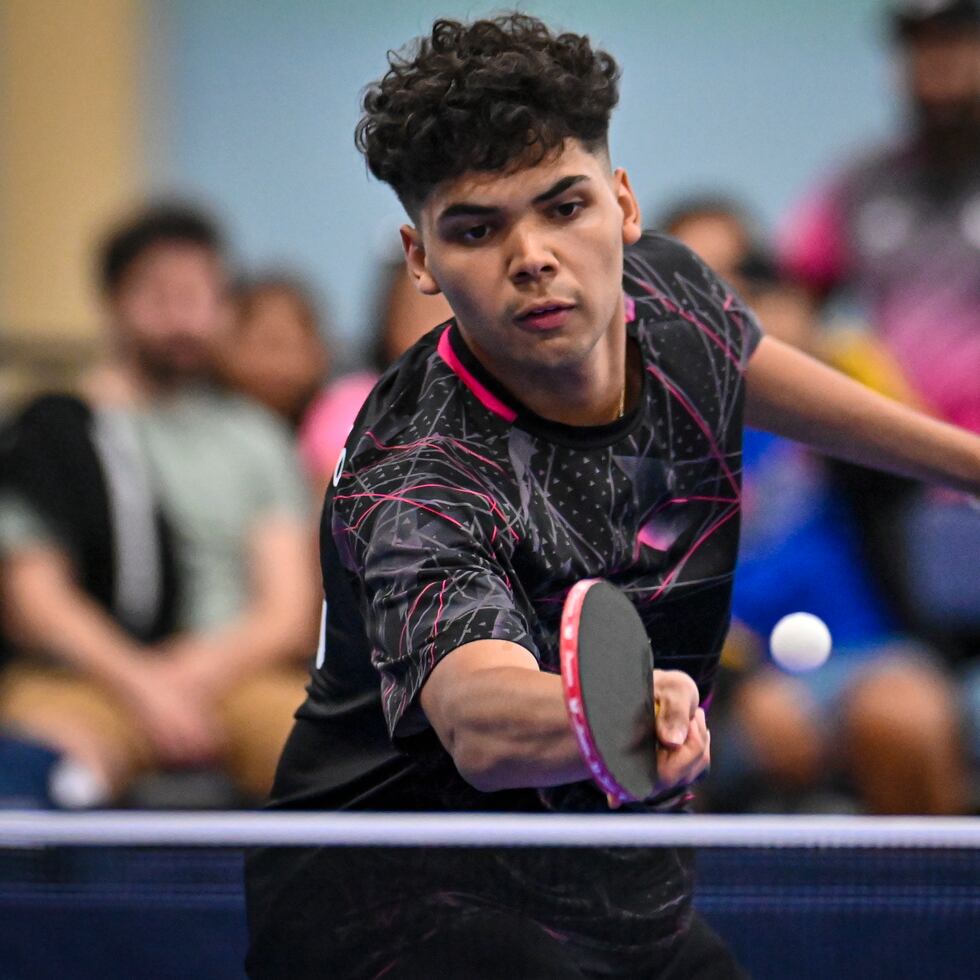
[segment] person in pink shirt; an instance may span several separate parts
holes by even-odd
[[[782,235],[781,256],[785,269],[810,287],[818,299],[848,290],[866,315],[874,335],[896,361],[922,404],[943,419],[980,433],[980,2],[975,0],[906,0],[893,6],[892,21],[910,125],[888,145],[870,151],[821,182],[794,211]]]
[[[340,453],[361,406],[383,372],[423,335],[453,315],[443,296],[424,296],[415,289],[399,256],[396,262],[389,262],[383,267],[375,316],[377,327],[369,355],[370,367],[341,376],[327,386],[311,404],[301,423],[298,435],[300,455],[317,490],[322,492],[330,481]]]
[[[787,272],[808,286],[816,301],[851,299],[868,323],[869,338],[900,371],[910,401],[943,420],[980,433],[980,0],[901,0],[892,4],[890,21],[903,87],[908,125],[887,145],[872,150],[822,181],[796,208],[781,235],[781,262]],[[838,471],[858,508],[868,552],[905,624],[948,649],[952,658],[965,659],[980,654],[980,581],[976,573],[976,556],[980,547],[980,517],[963,502],[855,468]]]

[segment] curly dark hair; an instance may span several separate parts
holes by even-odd
[[[517,162],[538,163],[570,137],[578,139],[592,152],[606,149],[609,118],[618,100],[619,67],[608,53],[593,49],[587,37],[571,33],[554,34],[541,20],[518,12],[467,24],[445,19],[436,20],[430,33],[399,52],[389,52],[387,74],[367,88],[362,101],[363,115],[355,131],[355,142],[375,177],[390,184],[410,214],[416,211],[437,184],[470,171],[499,171]]]

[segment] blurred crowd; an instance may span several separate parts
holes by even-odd
[[[418,294],[397,254],[377,268],[372,334],[353,351],[342,350],[315,290],[287,270],[238,273],[220,228],[205,213],[181,203],[152,204],[109,228],[96,256],[109,353],[69,390],[46,393],[9,412],[0,434],[0,806],[252,806],[263,799],[304,686],[320,620],[316,540],[319,505],[356,412],[380,374],[420,337],[452,315],[442,298]],[[980,740],[980,514],[960,498],[814,455],[794,444],[750,429],[745,440],[743,534],[731,632],[712,709],[714,772],[701,790],[701,807],[721,811],[844,811],[952,814],[977,810]],[[868,149],[817,181],[776,235],[768,235],[744,204],[710,192],[647,215],[647,223],[681,239],[740,291],[767,331],[897,399],[980,433],[980,3],[973,0],[908,0],[895,6],[890,20],[907,124],[887,146]],[[834,636],[834,653],[826,667],[793,676],[770,661],[766,638],[780,617],[800,609],[820,615]]]

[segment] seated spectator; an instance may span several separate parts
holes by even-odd
[[[780,238],[782,266],[808,288],[817,302],[856,304],[869,328],[861,346],[891,360],[905,390],[892,392],[957,425],[980,433],[980,2],[976,0],[892,0],[887,9],[902,123],[886,143],[867,147],[817,182],[792,212]],[[980,517],[956,497],[855,467],[839,466],[837,481],[849,493],[860,522],[865,553],[886,587],[889,604],[907,627],[930,637],[952,660],[980,662],[980,576],[976,573]]]
[[[296,278],[279,274],[268,274],[239,282],[233,293],[233,326],[220,346],[219,369],[224,379],[234,388],[253,398],[286,420],[293,429],[297,427],[310,403],[322,386],[329,370],[330,357],[316,304],[308,289]]]
[[[816,299],[850,300],[859,307],[874,336],[896,362],[919,401],[941,418],[980,433],[980,214],[980,2],[976,0],[892,0],[889,12],[904,126],[886,145],[871,147],[817,183],[793,211],[780,236],[780,258],[785,269],[808,288]]]
[[[29,405],[5,432],[0,463],[0,613],[7,659],[0,672],[0,726],[78,765],[101,790],[92,799],[117,800],[139,775],[153,769],[223,765],[247,797],[257,799],[266,792],[295,707],[301,701],[316,612],[308,528],[308,501],[285,428],[262,408],[213,385],[213,351],[229,321],[223,244],[209,221],[188,209],[160,206],[139,215],[110,235],[101,252],[101,284],[116,357],[88,381],[85,398],[49,395]],[[12,771],[0,772],[0,796]]]
[[[713,805],[796,805],[827,785],[827,776],[846,776],[865,808],[878,813],[916,812],[957,813],[966,807],[967,791],[955,693],[946,674],[923,652],[901,638],[862,559],[853,518],[820,461],[792,442],[746,429],[744,448],[742,543],[732,602],[737,625],[728,651],[730,665],[741,654],[743,667],[762,657],[764,640],[781,616],[798,611],[812,612],[828,623],[836,648],[829,664],[809,677],[793,677],[768,664],[744,671],[723,708],[734,736],[718,740],[712,784],[717,788]],[[799,287],[780,278],[774,263],[758,245],[739,209],[713,197],[672,210],[664,228],[697,250],[741,291],[769,333],[814,353],[820,346],[810,303]],[[754,787],[769,799],[748,799],[738,793]],[[738,765],[721,749],[737,745]],[[736,799],[717,798],[725,790]]]
[[[313,403],[300,428],[300,451],[307,469],[320,496],[332,476],[335,464],[359,409],[381,373],[429,330],[446,321],[452,314],[443,295],[425,296],[414,287],[402,257],[397,256],[382,267],[369,350],[370,365],[368,369],[342,376],[330,384]]]

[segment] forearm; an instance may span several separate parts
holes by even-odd
[[[475,671],[460,678],[456,685],[452,702],[441,715],[436,726],[444,745],[453,757],[459,771],[474,786],[482,791],[555,785],[591,778],[570,728],[559,676],[523,667],[504,666]]]
[[[876,393],[815,360],[771,338],[765,339],[747,369],[746,424],[794,439],[836,458],[924,481],[943,484],[967,492],[980,492],[980,437],[922,414]]]
[[[311,654],[315,643],[315,617],[305,609],[269,607],[256,603],[231,622],[201,637],[202,642],[210,649],[211,655],[228,663],[229,671],[238,675],[259,671],[267,667],[298,661]]]
[[[4,624],[15,644],[24,649],[49,656],[119,689],[125,687],[137,666],[142,649],[101,607],[73,582],[67,560],[59,553],[46,547],[11,554],[3,562],[3,610]]]

